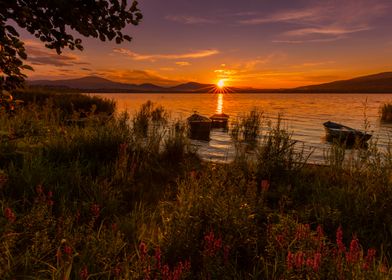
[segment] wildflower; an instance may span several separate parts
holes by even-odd
[[[146,244],[142,241],[139,246],[139,250],[142,261],[144,259],[147,253],[147,248]]]
[[[155,257],[156,265],[156,269],[158,269],[158,271],[161,267],[161,251],[159,245],[157,248],[156,246],[155,252],[154,259]]]
[[[314,262],[313,258],[310,258],[310,257],[306,259],[306,266],[311,268],[312,267],[314,266]]]
[[[347,257],[347,262],[352,264],[356,263],[359,259],[360,255],[360,251],[359,242],[357,238],[355,237],[354,236],[350,244],[350,248],[348,253],[347,254],[346,259]]]
[[[268,191],[270,186],[270,182],[267,180],[262,180],[261,183],[261,188],[263,192],[267,192]]]
[[[205,242],[204,246],[204,250],[207,256],[214,256],[222,246],[222,239],[220,238],[215,239],[214,233],[215,232],[211,231],[207,234],[206,234],[204,238]]]
[[[84,265],[82,269],[79,273],[80,278],[83,280],[87,279],[89,275],[88,270],[86,265]]]
[[[117,223],[112,223],[111,226],[111,228],[113,232],[117,232],[118,231],[118,227]]]
[[[303,266],[304,262],[304,253],[301,251],[300,251],[295,254],[295,267],[297,268],[301,268]]]
[[[343,232],[341,226],[339,226],[338,230],[337,228],[336,236],[337,246],[338,244],[339,253],[345,252],[346,250],[345,246],[343,242]]]
[[[95,219],[99,217],[100,213],[100,208],[99,204],[93,204],[90,209],[91,211],[91,215],[92,213],[93,218],[95,218]]]
[[[192,179],[195,179],[196,177],[196,172],[197,171],[193,170],[189,172],[191,173],[189,174]]]
[[[293,268],[293,264],[294,256],[291,252],[292,251],[288,251],[286,263],[287,263],[287,267],[289,271],[290,270]]]
[[[309,224],[304,224],[306,225],[300,224],[298,225],[297,226],[296,235],[296,239],[301,240],[307,239],[309,236],[310,232],[310,228]]]
[[[16,219],[16,217],[14,213],[11,208],[7,207],[4,212],[4,214],[6,218],[10,223],[14,223]]]
[[[367,254],[365,258],[365,261],[362,268],[365,270],[369,270],[369,269],[373,262],[376,254],[376,250],[372,248],[370,248],[369,250],[368,248]]]
[[[53,194],[52,191],[49,191],[47,195],[47,203],[49,206],[53,206],[54,205],[54,201],[52,199]]]
[[[321,262],[321,254],[320,252],[316,252],[314,256],[313,265],[313,269],[316,273],[319,270]]]
[[[166,265],[168,264],[164,265],[161,271],[162,279],[163,280],[171,279],[170,278],[170,270],[168,265]]]
[[[64,245],[64,253],[69,256],[72,254],[72,248],[70,246],[66,245],[65,247]]]

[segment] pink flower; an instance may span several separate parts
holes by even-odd
[[[154,256],[156,263],[156,269],[160,270],[161,268],[161,251],[159,245],[157,248],[156,246],[155,252],[155,256]]]
[[[365,258],[365,263],[364,261],[363,268],[364,270],[368,270],[372,264],[373,264],[376,253],[376,250],[372,248],[370,248],[369,250],[368,248],[367,254]]]
[[[140,254],[142,260],[144,260],[144,259],[147,254],[147,248],[146,244],[142,241],[139,246],[139,250]]]
[[[357,262],[359,260],[360,256],[360,248],[358,239],[355,237],[354,236],[350,244],[350,248],[348,253],[346,254],[347,262],[353,264]]]
[[[336,236],[337,246],[338,244],[339,253],[345,252],[346,250],[345,246],[343,242],[343,232],[341,226],[339,226],[338,230],[337,228]]]
[[[99,217],[100,213],[100,208],[99,204],[92,204],[90,209],[91,211],[91,215],[92,213],[93,218],[95,218],[95,219]]]
[[[313,265],[313,269],[316,273],[319,270],[321,262],[321,254],[322,253],[316,252],[314,256]]]
[[[287,263],[287,267],[289,271],[290,270],[293,268],[294,255],[290,252],[292,251],[288,251],[286,263]]]
[[[304,264],[304,253],[301,251],[300,251],[295,254],[295,267],[297,268],[301,268]]]
[[[72,254],[72,248],[70,246],[66,245],[64,248],[64,253],[69,256]]]
[[[268,191],[270,186],[270,182],[267,180],[262,180],[261,183],[261,188],[263,192],[267,192]]]
[[[87,279],[89,275],[88,270],[86,265],[84,265],[82,269],[79,273],[80,278],[83,280]]]
[[[4,214],[6,218],[10,223],[14,223],[16,219],[16,215],[14,213],[11,208],[7,207],[4,212]]]

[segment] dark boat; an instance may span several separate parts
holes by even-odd
[[[346,144],[364,143],[370,139],[372,135],[361,131],[356,129],[351,128],[347,126],[337,123],[329,121],[323,123],[326,133],[326,138],[328,141],[339,140],[337,141],[348,143]]]
[[[187,119],[189,127],[189,138],[198,140],[202,140],[209,141],[210,139],[210,135],[211,125],[212,121],[209,118],[195,113],[189,117]]]
[[[210,117],[212,124],[211,124],[213,128],[227,128],[228,124],[229,115],[222,113],[220,114],[215,114]]]

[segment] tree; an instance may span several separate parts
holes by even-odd
[[[75,33],[88,37],[98,38],[102,41],[113,40],[118,44],[133,39],[128,35],[122,33],[127,24],[137,25],[142,18],[137,1],[132,1],[129,5],[126,0],[0,0],[0,89],[10,90],[21,86],[27,76],[21,71],[32,68],[24,63],[27,58],[26,51],[17,31],[11,24],[15,23],[21,28],[26,30],[44,43],[47,48],[55,49],[59,55],[64,48],[83,50],[81,38],[73,38]]]

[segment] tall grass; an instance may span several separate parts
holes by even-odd
[[[381,120],[384,121],[388,122],[392,121],[392,103],[387,103],[383,105],[380,108]]]

